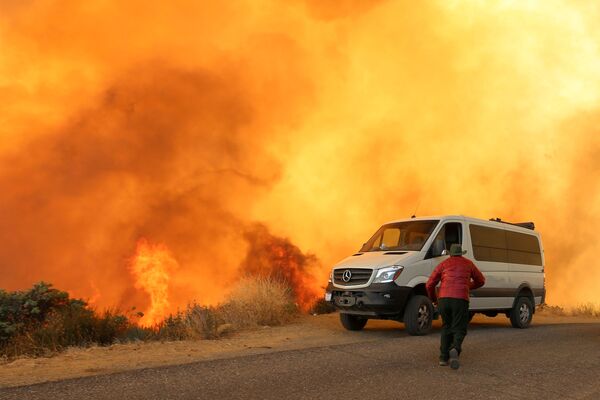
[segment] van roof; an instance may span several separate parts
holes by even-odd
[[[430,220],[443,220],[456,219],[488,226],[506,229],[508,230],[532,234],[539,236],[539,234],[537,231],[519,226],[504,222],[485,220],[477,218],[460,215],[439,215],[435,216],[424,216],[400,219],[386,222],[386,223],[390,223],[407,221]]]

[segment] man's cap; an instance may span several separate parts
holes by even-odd
[[[466,254],[467,251],[465,249],[463,252],[461,244],[452,244],[449,252],[451,257],[452,256],[460,256]]]

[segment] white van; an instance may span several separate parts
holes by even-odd
[[[460,243],[466,252],[465,257],[473,261],[485,276],[486,282],[484,286],[470,292],[470,305],[471,317],[478,312],[490,316],[505,313],[514,328],[525,328],[529,326],[536,306],[544,302],[545,294],[544,255],[540,236],[532,223],[508,223],[496,218],[488,221],[462,216],[447,215],[443,216],[413,218],[386,223],[363,245],[360,251],[341,261],[333,267],[324,298],[339,308],[341,324],[348,330],[361,330],[369,319],[389,319],[404,322],[407,331],[413,335],[424,335],[430,330],[434,313],[432,304],[426,293],[425,284],[434,268],[445,259],[452,243]]]

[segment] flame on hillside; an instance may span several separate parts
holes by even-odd
[[[142,323],[146,325],[153,325],[159,322],[167,315],[170,310],[170,305],[168,292],[170,277],[178,268],[178,264],[166,246],[162,244],[150,244],[145,238],[138,241],[136,252],[130,264],[130,270],[134,277],[134,284],[135,288],[140,289],[147,293],[150,299],[150,304],[142,319]]]
[[[557,1],[492,1],[278,0],[127,2],[113,0],[65,1],[0,1],[0,273],[3,289],[22,289],[41,279],[70,290],[74,295],[92,299],[96,307],[140,307],[151,321],[192,301],[212,305],[222,301],[242,271],[277,274],[292,282],[299,303],[305,306],[327,278],[329,266],[358,249],[382,222],[412,215],[463,214],[482,218],[499,217],[511,221],[534,221],[544,240],[548,301],[561,306],[600,300],[597,227],[600,223],[600,10],[593,2]],[[129,262],[137,249],[149,254],[141,264]]]

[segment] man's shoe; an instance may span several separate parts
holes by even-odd
[[[460,365],[459,363],[458,356],[458,351],[455,349],[451,349],[449,353],[450,359],[449,358],[450,366],[453,369],[458,369]]]
[[[439,362],[439,366],[447,366],[449,365],[448,362],[449,361],[440,360]]]

